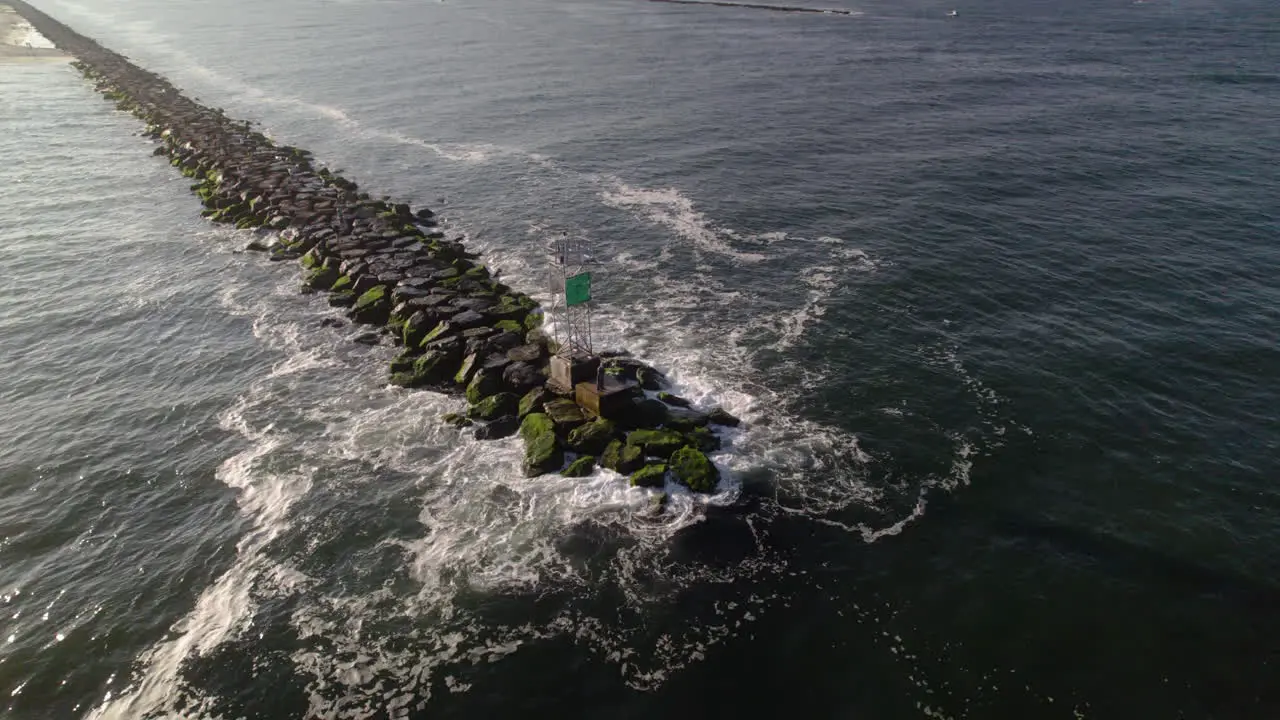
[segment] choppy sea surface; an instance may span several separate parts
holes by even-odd
[[[695,403],[722,404],[748,421],[714,458],[727,478],[712,498],[676,494],[663,517],[648,516],[648,496],[605,470],[586,480],[520,477],[518,440],[480,443],[438,421],[463,400],[386,386],[391,347],[357,345],[321,297],[298,294],[298,271],[240,251],[253,236],[204,223],[185,180],[152,155],[137,120],[112,108],[65,63],[0,64],[0,715],[15,718],[461,718],[465,717],[1274,718],[1280,715],[1280,121],[1280,6],[1260,0],[824,2],[857,15],[812,15],[624,0],[356,0],[194,3],[39,0],[41,9],[360,182],[365,189],[431,207],[514,286],[540,293],[550,239],[566,232],[590,241],[597,280],[596,341],[659,364]]]

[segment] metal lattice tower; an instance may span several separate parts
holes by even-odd
[[[557,354],[564,356],[584,355],[589,356],[593,354],[591,325],[590,274],[589,269],[592,259],[589,252],[589,243],[584,239],[563,234],[551,242],[552,260],[551,277],[552,313],[556,321],[555,338],[560,348]]]

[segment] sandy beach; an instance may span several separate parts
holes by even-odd
[[[0,63],[48,60],[64,60],[68,57],[56,48],[45,38],[37,32],[11,6],[0,4]]]

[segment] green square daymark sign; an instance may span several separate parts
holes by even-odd
[[[584,272],[565,279],[565,286],[566,306],[572,306],[579,305],[590,301],[591,277],[589,272]]]

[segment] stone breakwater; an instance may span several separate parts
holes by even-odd
[[[246,123],[188,99],[164,78],[141,68],[20,1],[10,3],[54,45],[77,59],[73,63],[107,99],[146,122],[146,135],[157,142],[156,153],[189,178],[209,221],[259,231],[250,248],[265,252],[271,260],[301,263],[303,292],[327,292],[330,305],[344,308],[353,322],[375,327],[404,349],[391,363],[389,382],[397,386],[463,393],[470,407],[464,415],[446,415],[444,421],[471,429],[477,439],[500,439],[519,433],[525,445],[523,469],[528,476],[557,472],[570,477],[590,475],[597,464],[628,476],[633,486],[663,488],[669,481],[699,492],[714,492],[721,475],[706,454],[721,447],[720,428],[738,425],[738,420],[720,409],[698,412],[687,401],[668,393],[662,372],[620,353],[603,361],[605,374],[630,390],[608,418],[595,416],[547,382],[556,343],[542,329],[543,312],[532,298],[503,284],[458,241],[446,239],[431,210],[371,197],[353,182],[314,163],[309,151],[275,143]]]

